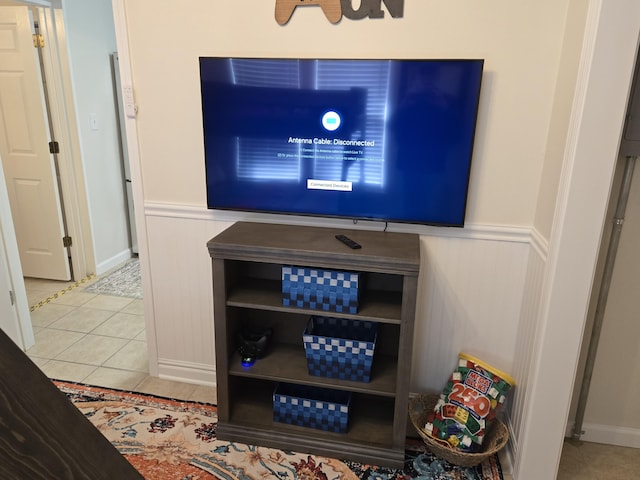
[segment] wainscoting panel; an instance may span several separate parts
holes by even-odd
[[[513,372],[517,332],[519,324],[522,296],[529,245],[520,241],[495,240],[428,236],[422,236],[422,262],[417,311],[417,320],[414,347],[412,385],[414,391],[441,391],[457,363],[458,355],[462,351],[474,355],[507,372]]]
[[[524,416],[526,409],[527,390],[530,383],[531,367],[535,359],[536,344],[539,334],[538,328],[540,299],[546,265],[547,247],[545,242],[534,231],[532,245],[528,258],[519,326],[516,333],[516,346],[513,367],[513,375],[517,383],[511,402],[510,415],[508,425],[511,434],[509,447],[511,458],[517,458],[518,450],[518,439],[524,428]]]
[[[153,294],[153,312],[158,356],[159,376],[180,381],[179,375],[184,375],[183,382],[211,384],[215,382],[215,361],[211,262],[206,245],[207,241],[230,225],[229,223],[207,221],[181,212],[182,217],[176,216],[174,210],[154,211],[154,215],[147,215],[148,251],[151,269],[151,287]],[[175,369],[176,365],[184,367]]]
[[[425,229],[421,234],[422,266],[419,288],[411,385],[413,392],[441,391],[457,362],[458,354],[463,351],[473,354],[514,375],[527,356],[522,357],[519,340],[527,336],[520,322],[530,248],[530,232],[523,229],[472,226],[464,229]],[[145,210],[147,222],[154,324],[158,356],[156,360],[160,376],[188,382],[212,384],[215,380],[215,360],[211,268],[206,242],[216,234],[229,226],[231,222],[217,220],[211,212],[199,207],[186,207],[149,204]]]

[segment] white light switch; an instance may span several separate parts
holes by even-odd
[[[125,113],[127,117],[131,118],[135,118],[137,113],[137,106],[135,102],[133,88],[132,86],[123,86],[123,100]]]

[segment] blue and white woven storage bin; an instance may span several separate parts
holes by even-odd
[[[276,388],[273,395],[274,413],[274,421],[294,425],[313,428],[338,433],[346,433],[348,426],[348,422],[351,398],[350,392],[293,384],[281,383]]]
[[[282,283],[283,305],[304,308],[343,313],[357,314],[359,298],[360,274],[355,272],[338,271],[294,266],[282,266]]]
[[[354,381],[369,382],[377,335],[377,322],[364,321],[312,316],[303,335],[303,341],[310,375]]]

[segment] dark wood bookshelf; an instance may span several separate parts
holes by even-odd
[[[399,467],[403,465],[417,285],[420,263],[420,248],[418,235],[396,233],[259,223],[238,222],[207,243],[212,262],[218,408],[218,435],[220,439],[324,455],[367,463]],[[311,316],[325,316],[378,322],[378,333],[370,382],[349,381],[309,375],[302,339],[302,334]],[[357,313],[340,313],[284,306],[282,300],[281,274],[283,265],[361,272],[360,301]],[[280,382],[349,391],[353,395],[346,433],[336,433],[273,422],[273,392]],[[242,367],[236,344],[238,332],[247,327],[274,329],[273,339],[266,356],[249,367]],[[363,246],[353,251],[335,239],[335,234],[345,234]]]

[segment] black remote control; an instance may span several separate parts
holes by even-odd
[[[361,245],[344,235],[336,235],[335,238],[349,247],[349,248],[354,249],[360,249]]]

